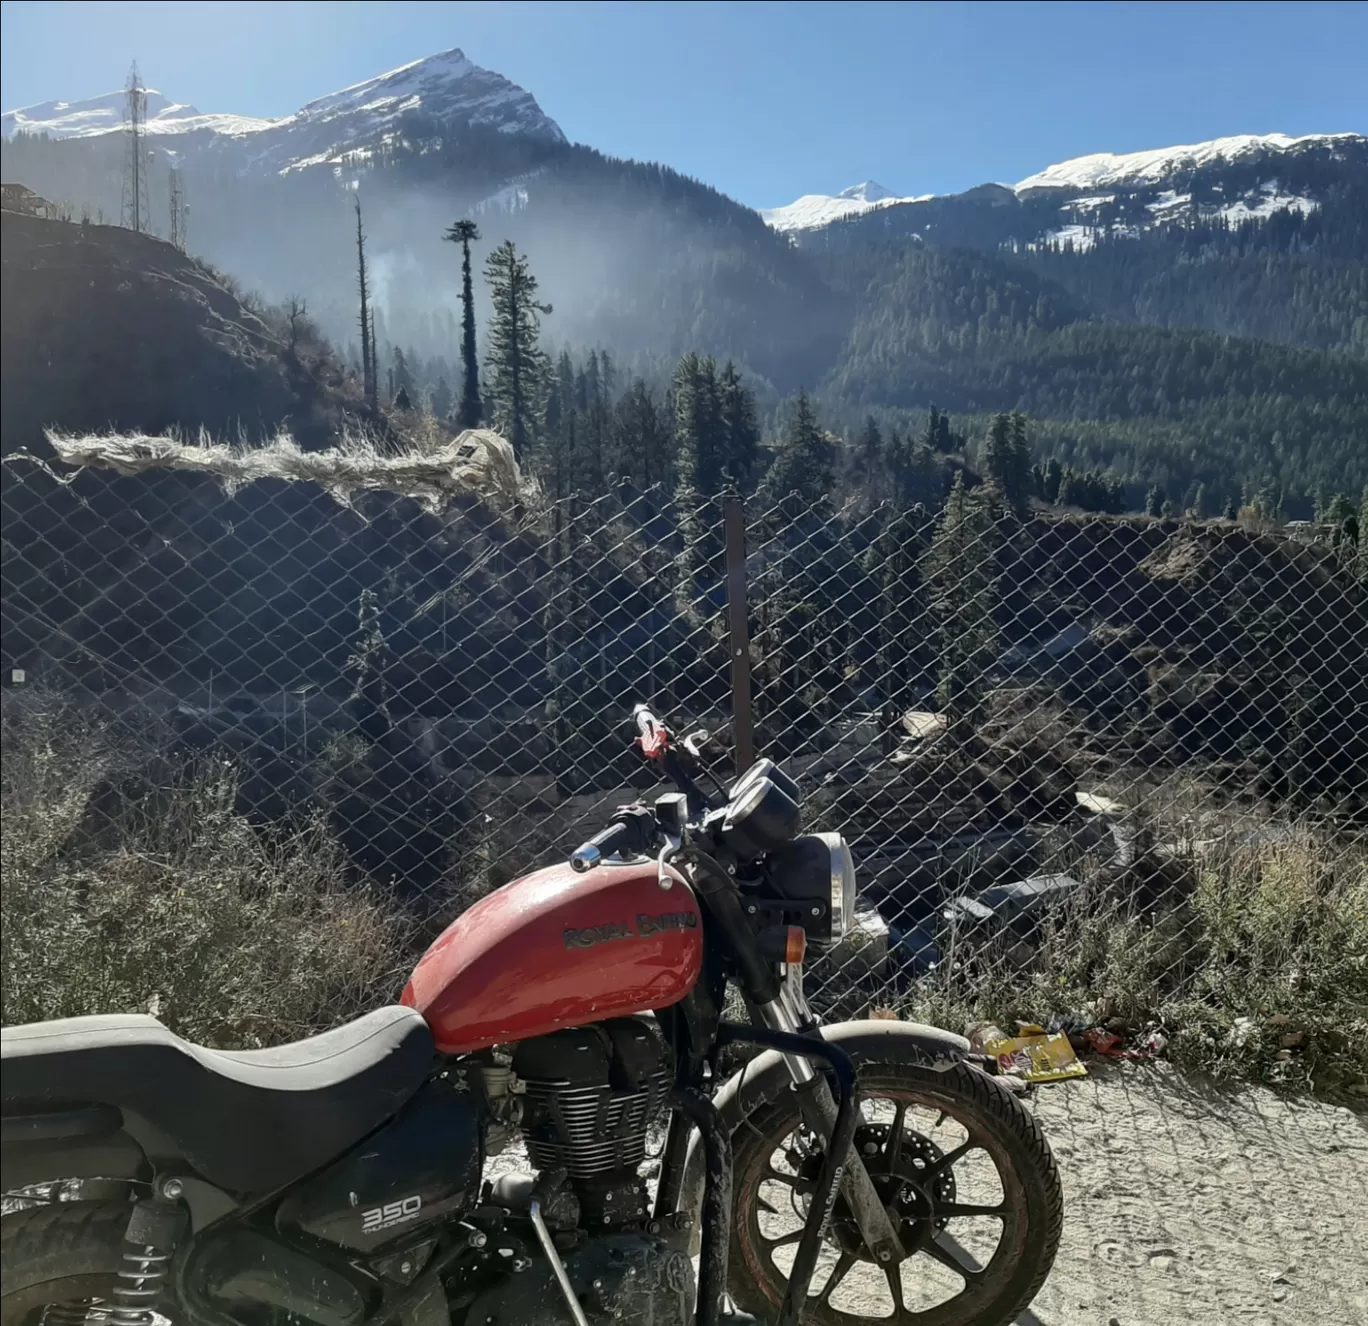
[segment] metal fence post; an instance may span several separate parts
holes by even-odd
[[[754,740],[748,631],[744,503],[739,497],[726,497],[724,501],[724,520],[726,551],[730,665],[736,766],[738,775],[754,761]]]

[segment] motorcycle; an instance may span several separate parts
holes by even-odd
[[[1060,1234],[1063,1201],[1054,1158],[1031,1112],[973,1058],[963,1037],[893,1019],[818,1025],[803,992],[804,958],[849,940],[856,896],[852,853],[838,832],[801,832],[798,785],[766,758],[725,788],[706,770],[696,738],[680,739],[640,704],[634,714],[641,749],[677,790],[629,807],[569,859],[497,889],[453,922],[420,959],[398,1003],[291,1046],[221,1052],[184,1042],[150,1015],[108,1015],[51,1021],[3,1030],[3,1326],[108,1321],[128,1326],[400,1323],[404,1326],[712,1326],[727,1322],[1012,1323],[1048,1276]]]

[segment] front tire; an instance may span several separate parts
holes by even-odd
[[[861,1123],[855,1144],[897,1225],[908,1258],[897,1268],[877,1264],[865,1247],[844,1200],[838,1198],[802,1320],[821,1326],[887,1321],[893,1326],[1009,1326],[1036,1295],[1051,1270],[1062,1228],[1063,1195],[1053,1155],[1034,1117],[1016,1096],[988,1075],[964,1063],[942,1073],[904,1063],[864,1063],[859,1072]],[[791,1261],[806,1218],[805,1189],[810,1192],[821,1164],[820,1146],[804,1124],[791,1092],[756,1110],[733,1135],[735,1199],[728,1288],[737,1306],[762,1320],[772,1319],[784,1296]]]
[[[110,1304],[125,1249],[124,1238],[132,1209],[128,1203],[56,1202],[6,1214],[0,1221],[0,1263],[3,1267],[3,1289],[0,1295],[0,1326],[36,1326],[49,1308],[66,1308],[69,1312],[53,1313],[50,1319],[82,1320],[83,1310]]]

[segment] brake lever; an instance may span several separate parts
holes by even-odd
[[[703,758],[700,746],[711,739],[711,734],[705,729],[701,728],[683,738],[682,743],[684,747],[693,758],[701,763]]]
[[[666,832],[665,837],[666,841],[657,858],[658,876],[659,887],[664,891],[669,891],[673,886],[673,879],[668,868],[682,849],[682,839]]]

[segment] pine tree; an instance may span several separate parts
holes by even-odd
[[[484,272],[490,288],[493,309],[489,333],[487,388],[496,429],[511,442],[516,456],[523,458],[535,439],[544,401],[546,361],[539,344],[540,317],[552,313],[552,305],[537,301],[538,283],[530,271],[526,257],[519,254],[511,241],[506,241],[491,252]]]
[[[895,514],[877,537],[872,540],[864,565],[877,595],[875,620],[877,685],[884,700],[899,710],[909,703],[923,633],[917,628],[923,617],[921,572],[923,508],[906,508]]]
[[[1273,478],[1262,484],[1255,496],[1252,505],[1257,519],[1271,525],[1279,525],[1283,522],[1284,499],[1282,484]]]
[[[948,420],[941,414],[933,403],[929,410],[927,421],[920,441],[930,450],[935,451],[949,450],[948,446],[943,446],[944,441],[948,438]]]
[[[1159,485],[1155,483],[1148,492],[1146,499],[1146,514],[1152,517],[1160,517],[1163,511],[1164,495]]]
[[[725,440],[715,360],[690,353],[681,358],[672,379],[671,388],[680,486],[691,490],[697,497],[711,497],[721,492],[724,485]]]
[[[599,353],[591,350],[585,368],[577,379],[576,389],[577,403],[582,415],[585,464],[582,479],[585,490],[590,493],[599,493],[605,489],[608,465],[609,433],[609,422],[605,387]]]
[[[1061,501],[1060,492],[1064,472],[1057,459],[1051,458],[1046,464],[1044,472],[1044,481],[1042,495],[1043,500],[1053,504]]]
[[[830,496],[834,486],[834,449],[828,436],[818,423],[806,390],[801,390],[766,478],[766,485],[786,506],[791,495],[796,495],[792,505],[795,511],[809,510]]]
[[[581,413],[576,400],[577,375],[568,351],[562,351],[553,372],[549,373],[543,431],[538,440],[536,467],[556,500],[565,499],[581,486],[583,459],[580,442]]]
[[[735,365],[729,360],[723,368],[717,383],[720,431],[722,435],[722,482],[724,487],[741,494],[749,492],[753,485],[759,456],[760,435],[754,395],[745,385]]]
[[[1200,520],[1205,517],[1207,504],[1207,493],[1205,484],[1199,482],[1196,486],[1189,510],[1193,518]]]
[[[483,417],[483,406],[481,401],[476,339],[476,329],[471,262],[471,243],[479,240],[480,234],[475,221],[464,219],[454,223],[442,238],[462,245],[462,377],[461,396],[457,425],[462,429],[478,427]]]
[[[433,416],[440,421],[447,421],[451,413],[454,401],[452,392],[445,376],[439,376],[437,384],[432,393],[431,400],[431,408]]]
[[[985,468],[990,479],[996,486],[1007,508],[1020,519],[1029,514],[1030,480],[1029,448],[1026,441],[1024,416],[999,414],[992,419],[985,447]]]
[[[411,402],[417,389],[409,358],[397,344],[391,350],[393,397],[397,398],[400,393]]]
[[[967,492],[961,471],[956,476],[925,561],[928,601],[938,647],[938,699],[950,732],[962,741],[969,740],[978,726],[986,696],[988,677],[996,656],[997,634],[995,619],[998,603],[996,560],[996,526],[988,499],[980,491]]]
[[[1239,517],[1239,504],[1237,498],[1232,498],[1227,501],[1223,510],[1223,518],[1228,521],[1236,521]]]
[[[873,415],[867,415],[858,443],[858,449],[864,471],[868,473],[873,471],[882,455],[883,441],[880,429]]]
[[[884,443],[882,459],[883,468],[891,483],[895,503],[903,504],[904,499],[903,495],[908,486],[911,463],[911,446],[902,437],[896,427],[892,427],[889,431]]]
[[[636,379],[616,404],[613,422],[615,467],[620,475],[640,489],[645,490],[657,485],[668,485],[673,481],[671,437],[660,409],[644,381]]]

